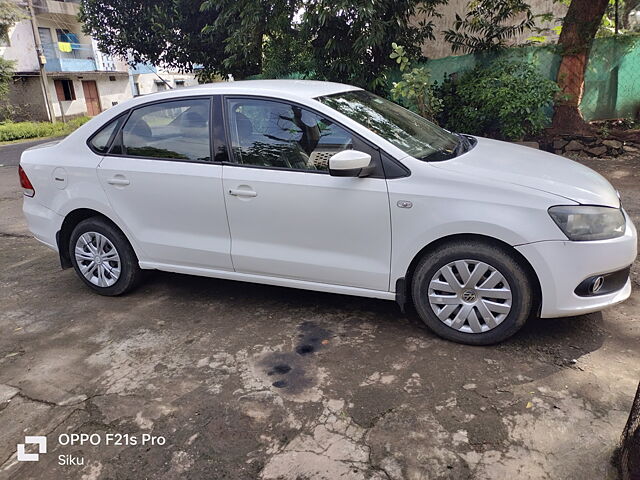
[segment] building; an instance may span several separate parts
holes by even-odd
[[[182,88],[199,84],[194,74],[188,73],[183,73],[175,70],[147,64],[137,64],[130,69],[132,85],[132,91],[134,96],[144,95],[174,88]]]
[[[81,25],[78,21],[79,1],[33,0],[33,8],[38,35],[42,49],[53,116],[59,119],[67,119],[83,115],[93,116],[110,107],[132,97],[128,75],[127,63],[101,53],[92,37],[83,36]],[[15,61],[15,75],[10,90],[9,101],[14,111],[13,120],[48,120],[50,115],[39,71],[39,57],[30,18],[16,24],[10,31],[5,45],[0,48],[3,58]]]
[[[78,20],[80,0],[31,0],[38,37],[34,37],[34,28],[31,17],[19,22],[11,28],[4,44],[0,44],[0,54],[3,58],[15,61],[15,73],[7,101],[10,106],[12,120],[49,120],[51,115],[40,73],[40,62],[43,61],[47,79],[46,83],[53,117],[64,120],[83,115],[93,116],[134,96],[150,93],[167,88],[176,88],[197,84],[194,75],[164,70],[153,66],[141,65],[131,68],[125,60],[107,55],[100,51],[95,40],[82,33],[82,25]],[[29,4],[23,0],[16,0],[22,8]],[[37,41],[41,44],[42,58],[38,54]]]

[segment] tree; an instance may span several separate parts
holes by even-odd
[[[419,57],[421,46],[425,40],[434,38],[432,22],[424,20],[415,21],[417,15],[427,16],[436,14],[435,7],[447,0],[350,0],[316,0],[305,3],[303,20],[303,32],[312,44],[312,62],[315,75],[321,79],[349,83],[381,92],[388,85],[384,73],[394,64],[394,60],[389,57],[392,52],[391,42],[402,45],[410,58]]]
[[[22,11],[12,2],[9,0],[0,0],[0,38],[6,39],[9,29],[16,23],[26,17]]]
[[[223,63],[226,69],[237,77],[234,66],[245,65],[250,66],[250,75],[262,73],[265,54],[274,52],[287,57],[290,62],[297,53],[295,49],[299,47],[300,34],[294,22],[294,18],[302,7],[302,0],[205,0],[202,5],[203,12],[214,8],[218,13],[216,21],[206,26],[203,32],[217,32],[226,34],[224,41],[224,50],[225,56]]]
[[[266,63],[268,74],[284,75],[303,68],[302,75],[321,79],[348,82],[380,91],[386,88],[385,71],[394,64],[390,57],[392,40],[401,43],[412,57],[420,57],[420,47],[425,40],[433,37],[433,24],[425,20],[415,21],[417,14],[435,15],[434,7],[447,0],[190,0],[83,0],[81,16],[86,32],[97,40],[101,50],[113,55],[126,56],[130,53],[134,60],[184,68],[201,65],[206,73],[232,74],[236,79],[264,72]]]
[[[552,127],[557,131],[580,132],[586,132],[590,131],[579,110],[579,105],[583,94],[585,73],[589,54],[595,37],[608,4],[610,0],[572,0],[564,20],[558,43],[562,57],[557,77],[557,81],[561,91],[560,99],[556,103]]]
[[[201,67],[205,73],[229,74],[229,69],[224,66],[224,42],[229,34],[222,28],[211,31],[202,31],[205,27],[216,22],[219,12],[214,8],[201,9],[201,2],[189,0],[159,0],[152,2],[141,0],[82,0],[80,18],[84,25],[84,31],[97,40],[100,50],[106,53],[127,58],[134,62],[162,64],[168,67],[188,70],[196,66]],[[250,64],[231,65],[234,72],[241,74],[252,69]]]
[[[22,11],[17,8],[14,3],[8,0],[0,0],[0,38],[6,40],[8,36],[9,29],[17,22],[25,18],[26,18]],[[9,86],[9,82],[11,81],[14,71],[14,62],[1,58],[0,59],[0,99],[3,99],[8,94]]]
[[[493,51],[505,48],[510,40],[535,26],[535,18],[528,3],[521,0],[472,0],[467,4],[467,12],[463,18],[457,13],[453,29],[445,31],[445,40],[451,44],[453,52],[461,51],[467,53],[474,52]]]

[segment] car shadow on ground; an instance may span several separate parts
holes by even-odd
[[[242,311],[269,308],[292,310],[297,314],[307,311],[317,316],[337,316],[347,322],[357,322],[362,316],[375,323],[377,328],[393,327],[395,332],[410,336],[423,337],[457,347],[454,343],[439,338],[425,326],[411,305],[404,314],[395,302],[368,298],[225,280],[153,271],[147,273],[144,284],[140,288],[146,292],[160,291],[185,301],[217,301],[237,309],[238,316],[242,316]],[[537,357],[558,366],[569,366],[576,358],[599,349],[607,335],[602,326],[603,316],[601,312],[591,314],[574,317],[545,319],[533,318],[513,337],[500,344],[487,347],[463,347],[473,349],[489,348],[505,353]]]

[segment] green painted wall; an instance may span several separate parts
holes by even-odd
[[[626,117],[632,117],[640,111],[640,36],[619,36],[596,40],[591,52],[585,77],[585,90],[581,104],[581,111],[587,121]],[[540,47],[522,47],[508,49],[498,54],[488,55],[472,54],[448,57],[427,61],[426,65],[430,69],[433,80],[439,83],[449,74],[464,72],[498,57],[518,59],[524,59],[537,65],[542,74],[555,81],[561,58],[556,52],[556,46],[542,46]]]

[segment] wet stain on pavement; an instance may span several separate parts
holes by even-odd
[[[329,343],[329,340],[332,335],[330,331],[318,326],[312,322],[304,322],[298,326],[300,332],[298,336],[299,340],[299,344],[295,349],[299,355],[306,355],[311,354],[318,350]]]
[[[315,349],[313,345],[308,344],[304,344],[297,347],[296,348],[296,352],[300,355],[307,355],[315,352]]]
[[[272,378],[271,386],[291,394],[297,394],[316,385],[315,371],[317,367],[312,362],[313,354],[327,347],[333,334],[328,330],[321,327],[312,322],[304,322],[298,326],[298,332],[296,344],[291,352],[273,352],[265,355],[258,363],[259,368],[265,372],[267,376]]]

